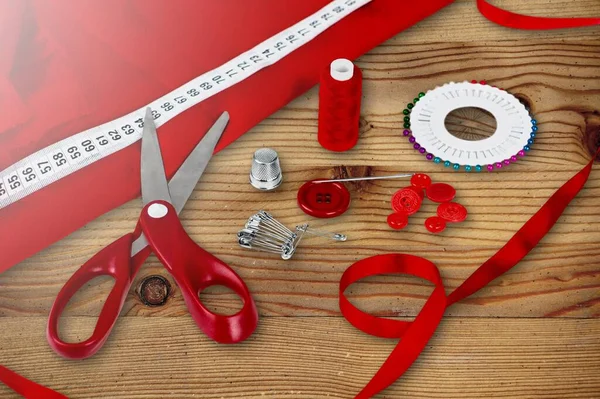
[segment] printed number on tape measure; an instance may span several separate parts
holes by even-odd
[[[308,17],[213,70],[207,72],[151,103],[117,119],[79,133],[45,148],[21,160],[0,172],[0,209],[8,206],[52,183],[138,141],[141,137],[145,107],[151,107],[157,128],[186,110],[212,96],[246,79],[265,67],[273,64],[316,37],[334,24],[372,0],[335,0]]]

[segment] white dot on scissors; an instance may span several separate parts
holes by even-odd
[[[150,217],[158,219],[163,217],[168,214],[168,209],[165,205],[157,203],[156,203],[149,205],[147,213]]]

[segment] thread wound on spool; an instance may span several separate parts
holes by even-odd
[[[362,72],[351,61],[343,59],[337,59],[321,73],[319,99],[319,116],[318,139],[322,147],[329,150],[340,152],[349,150],[355,146],[359,137],[359,124],[362,89]]]

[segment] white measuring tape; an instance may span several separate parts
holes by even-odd
[[[315,13],[224,64],[194,79],[151,103],[117,119],[87,130],[60,141],[28,156],[0,172],[0,210],[66,176],[132,144],[141,139],[145,110],[148,106],[153,110],[154,120],[158,128],[179,114],[210,97],[246,79],[262,69],[275,63],[313,39],[330,27],[372,0],[335,0]]]

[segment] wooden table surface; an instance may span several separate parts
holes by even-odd
[[[402,252],[423,256],[438,264],[448,291],[460,284],[475,268],[497,251],[558,187],[589,161],[600,134],[600,29],[594,28],[548,32],[515,31],[493,25],[477,13],[474,0],[459,1],[373,50],[356,61],[365,74],[360,143],[351,151],[340,154],[324,151],[316,141],[318,97],[316,87],[276,113],[214,158],[181,216],[185,228],[197,242],[232,266],[246,281],[255,298],[261,317],[257,332],[241,345],[223,346],[211,342],[194,325],[170,276],[152,256],[138,275],[135,287],[150,276],[163,276],[172,286],[164,306],[148,307],[140,300],[139,289],[131,289],[122,315],[104,349],[86,361],[67,361],[54,354],[45,341],[45,324],[52,301],[68,277],[93,254],[134,227],[141,206],[137,199],[107,214],[0,276],[0,362],[25,376],[74,398],[350,398],[362,388],[394,348],[396,341],[375,338],[358,331],[341,317],[338,306],[338,282],[343,271],[356,260],[381,253]],[[522,263],[480,292],[450,308],[426,350],[404,377],[379,396],[392,398],[600,398],[600,169],[597,165],[586,186],[542,242]],[[529,105],[539,122],[539,136],[529,157],[499,173],[471,174],[452,172],[423,160],[401,136],[402,108],[419,92],[443,83],[482,78],[517,95]],[[296,191],[305,180],[327,176],[401,173],[405,171],[422,171],[457,188],[459,201],[469,208],[469,219],[437,236],[425,232],[423,222],[436,208],[427,202],[403,232],[392,231],[385,223],[391,194],[406,182],[386,181],[349,185],[353,201],[347,214],[331,220],[311,219],[296,206]],[[332,243],[316,239],[306,240],[291,261],[238,248],[234,235],[250,214],[265,208],[289,227],[307,221],[315,227],[349,234],[348,243]],[[364,280],[348,289],[354,303],[373,314],[413,318],[432,289],[421,281],[391,276]],[[70,306],[62,324],[69,340],[89,337],[111,281],[102,278],[87,286]],[[274,193],[257,192],[246,182],[252,151],[265,145],[278,150],[286,182]],[[599,0],[503,0],[494,3],[522,13],[552,16],[600,16]],[[230,312],[238,306],[236,297],[215,288],[203,298],[213,308]],[[0,398],[16,397],[0,385]]]

